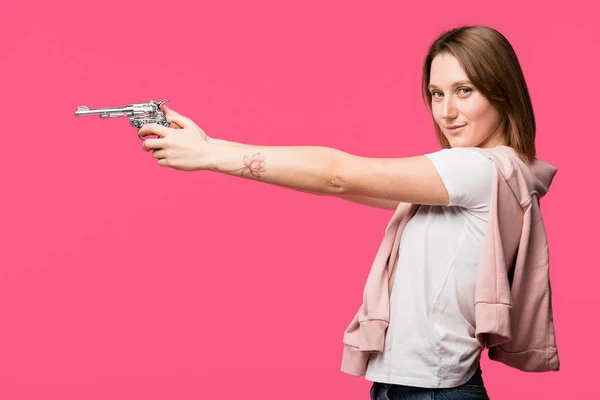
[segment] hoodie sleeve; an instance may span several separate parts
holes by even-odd
[[[489,348],[505,343],[512,338],[511,313],[513,305],[509,276],[518,246],[521,233],[523,210],[507,183],[495,167],[492,190],[491,205],[487,230],[484,241],[482,253],[478,268],[475,301],[476,329],[476,336],[482,346]]]
[[[476,298],[476,336],[482,346],[489,348],[488,354],[491,359],[521,370],[538,372],[559,370],[559,363],[556,345],[551,303],[551,289],[549,277],[549,263],[547,239],[539,207],[538,195],[532,195],[527,203],[521,204],[505,179],[498,171],[494,177],[490,217],[477,277]]]
[[[530,203],[525,209],[519,248],[511,275],[511,295],[513,304],[510,317],[510,324],[512,328],[512,335],[511,340],[489,350],[489,358],[524,371],[536,372],[557,371],[560,365],[556,343],[552,306],[552,293],[549,274],[549,258],[547,238],[537,196],[533,196]]]
[[[371,353],[379,353],[383,351],[386,331],[389,323],[389,299],[395,274],[396,260],[401,234],[408,221],[418,209],[418,205],[400,203],[388,225],[383,239],[369,272],[363,293],[363,301],[343,335],[343,349],[341,370],[351,375],[360,376],[365,374]]]

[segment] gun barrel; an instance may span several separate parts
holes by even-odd
[[[124,116],[129,115],[134,113],[134,106],[129,106],[117,108],[106,108],[90,109],[86,106],[79,106],[75,112],[75,116],[96,115],[105,116],[103,115],[109,116],[107,115]]]

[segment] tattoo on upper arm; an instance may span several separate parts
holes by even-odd
[[[242,163],[245,166],[238,169],[225,171],[223,169],[222,172],[232,172],[230,173],[241,171],[241,175],[242,177],[250,175],[257,178],[261,177],[261,173],[266,171],[265,167],[265,163],[264,156],[260,156],[260,152],[256,152],[252,157],[244,156]]]

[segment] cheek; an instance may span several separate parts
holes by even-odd
[[[479,129],[487,131],[487,130],[492,128],[499,122],[499,115],[492,105],[486,101],[479,101],[475,101],[466,103],[463,108],[463,115],[469,120],[470,124],[477,126],[479,131]]]

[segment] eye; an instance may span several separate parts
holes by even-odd
[[[433,92],[432,90],[432,97],[435,98],[440,98],[435,96],[437,95],[435,94],[440,94],[441,96],[442,92],[434,90]]]
[[[471,88],[467,87],[461,87],[463,88],[459,88],[459,92],[462,92],[462,94],[467,94],[471,92],[472,90]]]

